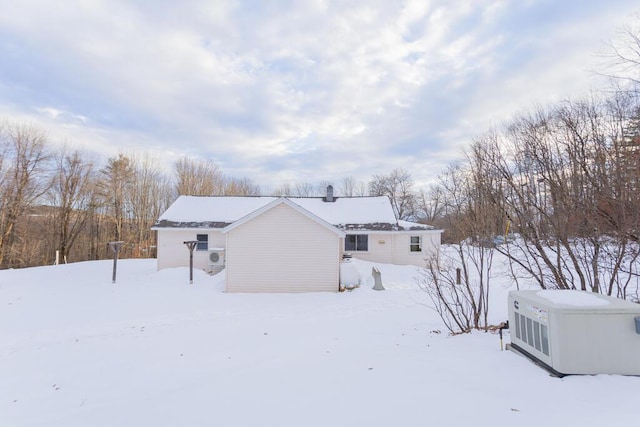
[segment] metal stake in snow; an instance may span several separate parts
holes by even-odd
[[[190,279],[189,283],[193,285],[193,252],[198,243],[198,241],[184,241],[183,243],[188,247],[190,255],[189,263]]]
[[[500,344],[500,350],[503,351],[503,329],[509,329],[509,322],[508,320],[505,322],[503,322],[499,325],[498,330],[499,328]]]
[[[121,248],[124,243],[123,241],[118,241],[116,242],[109,242],[108,245],[112,250],[114,254],[113,262],[112,283],[115,284],[116,282],[116,275],[117,265],[118,255]]]

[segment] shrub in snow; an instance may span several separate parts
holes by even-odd
[[[493,259],[494,247],[482,245],[473,245],[466,242],[462,242],[457,245],[442,246],[433,257],[427,260],[427,269],[423,271],[418,280],[420,288],[427,293],[431,302],[431,307],[438,313],[448,330],[452,333],[464,333],[476,329],[486,330],[489,326],[487,321],[490,275]]]

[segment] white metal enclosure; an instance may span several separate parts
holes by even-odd
[[[542,363],[556,373],[563,374],[607,374],[640,375],[640,330],[635,325],[640,322],[640,304],[602,295],[572,290],[536,290],[531,291],[510,291],[508,299],[511,346],[515,349]]]

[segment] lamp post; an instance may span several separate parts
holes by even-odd
[[[185,241],[183,242],[187,247],[189,251],[189,267],[190,279],[189,283],[193,285],[193,252],[196,247],[198,243],[197,239],[196,241]]]
[[[124,243],[123,241],[118,241],[114,242],[109,242],[108,245],[112,250],[114,254],[113,263],[112,279],[112,283],[115,284],[116,282],[116,275],[117,265],[118,255],[121,248]]]

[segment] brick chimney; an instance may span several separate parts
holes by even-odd
[[[333,192],[333,187],[332,185],[328,185],[326,191],[326,196],[324,199],[325,202],[334,202],[335,200]]]

